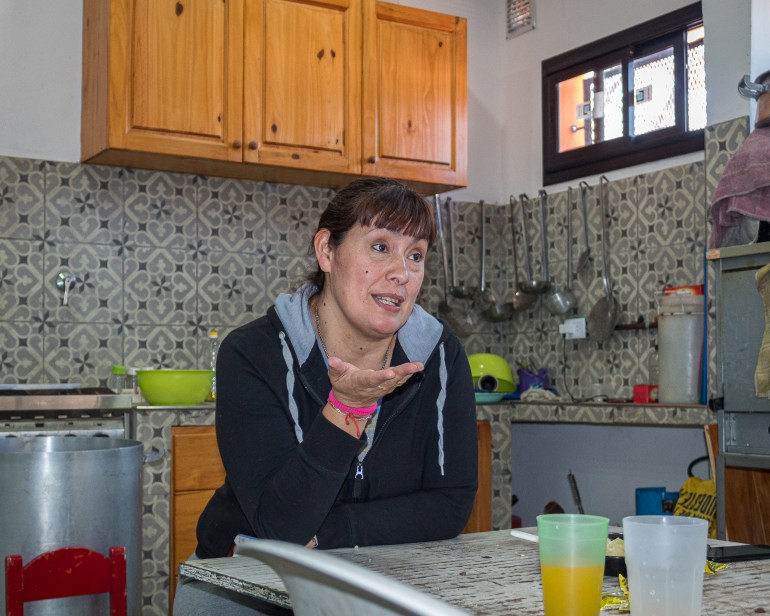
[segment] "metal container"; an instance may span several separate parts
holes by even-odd
[[[738,86],[738,90],[741,95],[747,98],[751,98],[757,101],[757,105],[755,123],[755,128],[762,128],[770,126],[770,71],[765,71],[757,77],[755,82],[750,81],[749,75],[744,75],[740,81]]]
[[[80,546],[108,555],[109,546],[124,546],[126,550],[128,614],[139,615],[141,611],[141,531],[143,447],[139,441],[108,438],[53,437],[0,438],[0,557],[20,553],[25,564],[41,553],[61,547]],[[109,613],[109,596],[102,594],[25,603],[25,615],[69,615],[86,616]],[[0,613],[5,614],[5,577],[0,575]]]

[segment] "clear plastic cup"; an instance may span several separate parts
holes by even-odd
[[[700,616],[701,610],[704,568],[706,560],[708,521],[704,519],[680,516],[663,516],[652,515],[625,517],[623,522],[625,557],[628,575],[630,608],[632,616]]]
[[[543,597],[546,616],[597,616],[600,609],[609,519],[605,517],[574,514],[546,514],[537,517]]]

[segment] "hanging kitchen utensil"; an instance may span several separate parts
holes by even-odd
[[[522,291],[518,276],[518,270],[517,249],[515,225],[515,199],[511,194],[509,199],[510,205],[510,214],[512,237],[513,265],[514,273],[514,294],[512,304],[514,311],[524,311],[537,301],[537,295]]]
[[[468,299],[473,297],[476,293],[476,289],[467,287],[463,284],[458,284],[456,263],[457,259],[455,241],[453,208],[453,204],[451,198],[447,197],[446,206],[447,204],[447,212],[448,228],[451,256],[451,281],[450,292],[454,297],[462,299]]]
[[[480,206],[481,216],[480,220],[481,234],[481,254],[480,285],[476,299],[477,305],[482,315],[486,320],[493,321],[501,321],[510,319],[513,313],[513,308],[511,304],[507,304],[498,305],[496,297],[494,293],[491,289],[486,287],[485,278],[486,254],[486,227],[485,206],[484,201],[480,201]]]
[[[471,315],[467,313],[462,309],[453,307],[449,304],[448,297],[449,278],[447,249],[443,229],[441,211],[440,198],[437,193],[434,198],[436,210],[436,216],[437,228],[442,255],[444,284],[443,289],[443,300],[439,303],[438,312],[439,317],[445,321],[456,335],[460,337],[466,337],[472,333],[474,323]]]
[[[766,71],[758,76],[755,83],[751,81],[749,75],[744,75],[741,79],[738,85],[738,91],[743,97],[753,99],[757,101],[755,120],[755,128],[761,128],[770,126],[770,71]]]
[[[587,321],[587,333],[590,338],[599,342],[605,341],[612,335],[620,315],[620,307],[613,295],[608,272],[607,251],[607,233],[608,235],[606,208],[608,180],[602,175],[599,186],[601,211],[601,230],[602,276],[605,292],[605,297],[599,299],[592,308]]]
[[[589,223],[587,211],[587,193],[590,189],[589,185],[584,181],[581,181],[579,185],[581,197],[581,204],[583,223],[584,249],[579,257],[576,270],[578,274],[583,271],[591,259],[589,236]]]
[[[544,302],[547,308],[552,314],[561,315],[568,313],[577,305],[577,300],[571,288],[572,272],[572,187],[568,187],[567,208],[567,283],[563,290],[558,291],[553,288],[550,292],[544,295]],[[548,241],[545,234],[545,208],[544,204],[545,196],[545,190],[541,199],[541,215],[543,218],[544,242]]]
[[[522,230],[522,236],[524,241],[527,275],[528,277],[526,281],[520,283],[521,290],[527,293],[539,295],[544,293],[550,289],[550,282],[546,280],[534,280],[533,276],[532,263],[524,208],[529,202],[527,195],[522,193],[520,196],[521,207],[520,208],[520,215]]]

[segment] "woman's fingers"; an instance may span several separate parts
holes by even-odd
[[[328,361],[329,365],[329,377],[337,398],[344,402],[343,398],[350,400],[359,400],[364,398],[368,400],[377,399],[388,394],[404,383],[414,374],[423,370],[425,366],[420,362],[409,362],[381,370],[360,369],[335,357],[330,357]]]

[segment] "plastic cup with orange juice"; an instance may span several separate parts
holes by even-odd
[[[597,616],[600,610],[606,545],[609,519],[605,517],[579,514],[545,514],[537,517],[537,523],[545,616]]]

